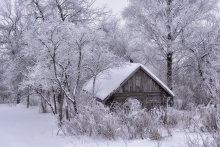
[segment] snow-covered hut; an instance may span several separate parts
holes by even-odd
[[[128,98],[134,98],[140,101],[143,107],[147,107],[148,108],[157,105],[165,105],[168,100],[168,98],[173,99],[174,95],[175,96],[173,92],[158,78],[145,66],[141,64],[137,63],[126,63],[121,66],[110,68],[102,72],[97,75],[94,83],[94,77],[89,80],[83,87],[83,90],[94,95],[97,99],[107,105],[111,105],[114,102],[124,103]]]

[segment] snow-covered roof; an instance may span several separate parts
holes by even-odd
[[[94,96],[101,100],[104,100],[110,96],[114,91],[118,89],[125,80],[140,68],[141,68],[153,79],[168,93],[172,96],[174,97],[175,96],[173,92],[160,80],[145,66],[141,64],[137,63],[126,63],[118,67],[114,67],[106,70],[98,74],[96,77],[95,85],[94,90]],[[83,90],[88,92],[91,93],[93,92],[93,84],[94,78],[92,78],[83,86]]]

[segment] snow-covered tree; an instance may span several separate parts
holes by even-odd
[[[5,77],[4,81],[7,86],[16,99],[17,103],[19,103],[22,96],[23,95],[21,90],[19,89],[19,85],[22,81],[24,77],[24,75],[27,71],[27,65],[31,65],[31,61],[23,56],[21,52],[25,46],[26,45],[23,39],[25,30],[29,27],[32,18],[26,15],[25,6],[22,1],[14,0],[16,1],[4,1],[2,4],[2,8],[0,11],[0,16],[1,20],[0,25],[0,32],[1,43],[1,47],[4,51],[4,56],[6,56],[8,60],[6,64],[7,68],[4,73]]]
[[[183,40],[183,44],[186,50],[185,55],[180,65],[183,67],[179,72],[182,74],[183,79],[179,77],[181,82],[188,84],[184,86],[189,86],[192,91],[188,93],[197,104],[204,103],[218,103],[219,95],[219,81],[218,72],[219,68],[217,65],[219,61],[220,49],[219,51],[220,46],[219,41],[219,23],[211,21],[201,26],[196,25],[192,28],[193,30],[188,38]]]
[[[149,51],[157,50],[153,52],[160,56],[159,59],[163,59],[166,64],[166,70],[167,84],[171,90],[173,87],[173,67],[175,62],[179,60],[179,55],[184,49],[181,44],[182,44],[182,39],[183,31],[192,24],[199,22],[201,23],[211,17],[212,17],[213,12],[217,6],[218,0],[163,0],[130,0],[128,7],[124,11],[123,15],[126,20],[126,22],[129,27],[131,32],[133,33],[137,40],[141,40],[143,42],[147,42],[147,47],[144,47],[142,52],[145,53],[144,49]],[[135,49],[141,50],[139,47]],[[153,56],[157,57],[156,55]]]

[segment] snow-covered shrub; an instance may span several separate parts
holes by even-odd
[[[171,128],[177,128],[177,127],[181,129],[186,129],[190,131],[190,132],[194,132],[198,126],[199,124],[199,114],[195,108],[190,110],[178,110],[174,108],[168,108],[167,113],[167,118],[166,127]]]
[[[181,119],[180,117],[181,124],[184,129],[187,129],[194,132],[196,127],[198,126],[194,126],[197,124],[196,114],[195,111],[182,111],[182,113],[180,115]]]
[[[170,131],[174,128],[178,128],[187,129],[188,131],[199,132],[202,127],[202,131],[207,131],[212,133],[219,131],[219,116],[217,116],[217,108],[213,107],[207,108],[208,107],[194,108],[189,111],[183,111],[177,110],[173,108],[169,108],[165,111],[162,109],[153,109],[150,111],[142,108],[138,100],[134,99],[130,99],[122,105],[117,105],[117,109],[113,111],[108,107],[104,106],[103,104],[89,98],[87,98],[85,103],[78,103],[79,107],[78,108],[78,114],[71,117],[70,121],[65,121],[64,124],[65,130],[67,134],[76,135],[84,135],[94,137],[99,137],[109,139],[116,139],[120,138],[125,139],[145,139],[160,140],[162,137],[161,131],[162,133],[165,128]],[[167,123],[163,125],[163,118],[165,115],[166,111],[167,117]],[[215,137],[218,138],[218,136]]]
[[[206,131],[211,132],[215,131],[220,130],[220,121],[219,117],[220,119],[219,114],[217,108],[213,107],[204,107],[200,109],[200,116],[201,122],[203,126],[201,127],[202,131]]]
[[[98,109],[98,107],[91,109],[91,107],[84,107],[84,110],[82,111],[77,115],[69,121],[66,121],[65,124],[65,130],[66,130],[68,134],[75,135],[83,135],[96,137],[97,136],[109,139],[113,139],[116,138],[118,132],[117,131],[117,118],[113,117],[113,115],[109,110],[108,108],[101,107],[101,105],[100,104],[96,104],[100,106]]]
[[[166,125],[168,125],[168,127],[175,127],[178,123],[179,120],[180,122],[180,116],[181,116],[178,111],[172,108],[168,108],[167,113],[167,118]]]
[[[217,132],[219,133],[215,133],[213,136],[214,141],[213,139],[213,141],[216,146],[217,147],[219,147],[220,145],[220,132]]]
[[[148,137],[148,135],[149,131],[153,124],[153,121],[149,114],[144,110],[139,110],[141,111],[134,112],[130,111],[130,113],[123,113],[119,114],[119,121],[121,124],[121,125],[126,127],[128,134],[128,139],[136,139],[140,138],[143,139]]]
[[[189,135],[186,136],[186,145],[184,146],[189,147],[219,147],[220,145],[220,136],[219,132],[217,133],[211,134],[213,133],[209,134],[204,134],[197,132],[197,133],[196,137],[193,137]]]
[[[65,121],[65,130],[67,134],[76,135],[84,135],[94,137],[99,137],[109,139],[115,139],[119,138],[126,139],[142,139],[149,138],[154,140],[158,140],[162,136],[158,130],[161,127],[159,117],[150,113],[146,109],[141,109],[140,104],[137,100],[129,100],[116,111],[112,111],[107,107],[100,103],[95,101],[91,102],[90,101],[90,105],[85,105],[81,107],[77,115],[69,121]]]
[[[200,136],[197,136],[197,137],[193,139],[194,138],[187,138],[185,147],[219,147],[214,145],[216,144],[213,142],[208,138],[204,138]]]
[[[130,112],[133,113],[137,112],[141,110],[141,105],[139,101],[137,99],[133,98],[130,98],[123,104],[122,109],[127,110],[125,109],[129,109]]]
[[[151,113],[145,109],[142,109],[139,101],[135,99],[128,99],[123,105],[117,112],[118,113],[114,114],[118,116],[120,125],[123,126],[124,129],[124,133],[128,132],[127,137],[129,139],[137,139],[141,138],[142,139],[147,138],[151,138],[152,134],[149,134],[155,132],[154,130],[150,130],[156,126],[158,129],[160,126],[160,117],[154,113]]]
[[[151,128],[150,129],[149,134],[149,138],[152,140],[161,140],[162,139],[162,135],[160,131],[159,133],[159,129],[155,127]]]

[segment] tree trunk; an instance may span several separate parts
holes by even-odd
[[[92,95],[94,99],[95,97],[95,87],[97,75],[95,75],[93,80],[92,91]]]
[[[74,102],[73,103],[74,107],[74,111],[77,115],[78,111],[77,108],[76,99],[74,97]]]
[[[168,53],[167,56],[167,84],[171,91],[173,89],[172,84],[172,73],[173,75],[172,67],[173,63],[172,56],[173,58],[173,53]]]
[[[41,109],[42,113],[47,113],[46,103],[44,99],[42,97],[41,100]]]
[[[172,70],[173,63],[173,59],[172,59],[173,57],[173,53],[168,53],[167,56],[167,84],[171,91],[173,88],[173,84],[172,86],[173,81],[173,77],[172,79],[173,73],[173,68]],[[169,105],[172,106],[173,106],[174,103],[173,98],[172,96],[169,101]]]
[[[29,108],[30,104],[30,96],[28,92],[27,101],[27,108]]]
[[[27,92],[28,95],[27,96],[27,108],[29,108],[30,104],[30,87],[28,85]]]
[[[16,102],[18,104],[20,104],[20,94],[18,92]]]
[[[65,110],[66,120],[70,120],[69,113],[69,109],[67,104],[65,107]]]
[[[168,31],[167,38],[168,41],[167,48],[166,60],[167,64],[167,84],[171,91],[173,88],[173,68],[172,70],[173,62],[173,58],[172,43],[173,39],[172,30],[172,22],[171,7],[173,0],[167,0],[167,11],[166,9],[167,13],[167,33]],[[172,106],[173,106],[174,103],[173,98],[172,96],[169,101],[169,105]]]
[[[60,128],[62,126],[63,114],[63,108],[64,98],[64,94],[61,88],[59,95],[58,93],[58,102],[59,106],[58,111],[59,115],[58,113],[59,121]]]
[[[57,113],[57,109],[56,98],[56,94],[54,88],[52,86],[53,95],[54,107],[54,111],[56,115]]]
[[[41,96],[41,109],[42,113],[47,113],[47,106],[46,101],[43,97],[44,97],[44,92],[45,94],[44,90],[40,89],[39,93],[40,93],[42,97]]]
[[[74,91],[74,97],[73,95],[74,100],[73,104],[74,106],[74,110],[76,114],[78,113],[76,101],[76,97],[78,94],[79,93],[78,90],[80,82],[81,74],[81,69],[82,55],[82,46],[78,44],[79,54],[79,58],[77,66],[77,70],[78,74],[77,72],[77,78],[76,85]]]

